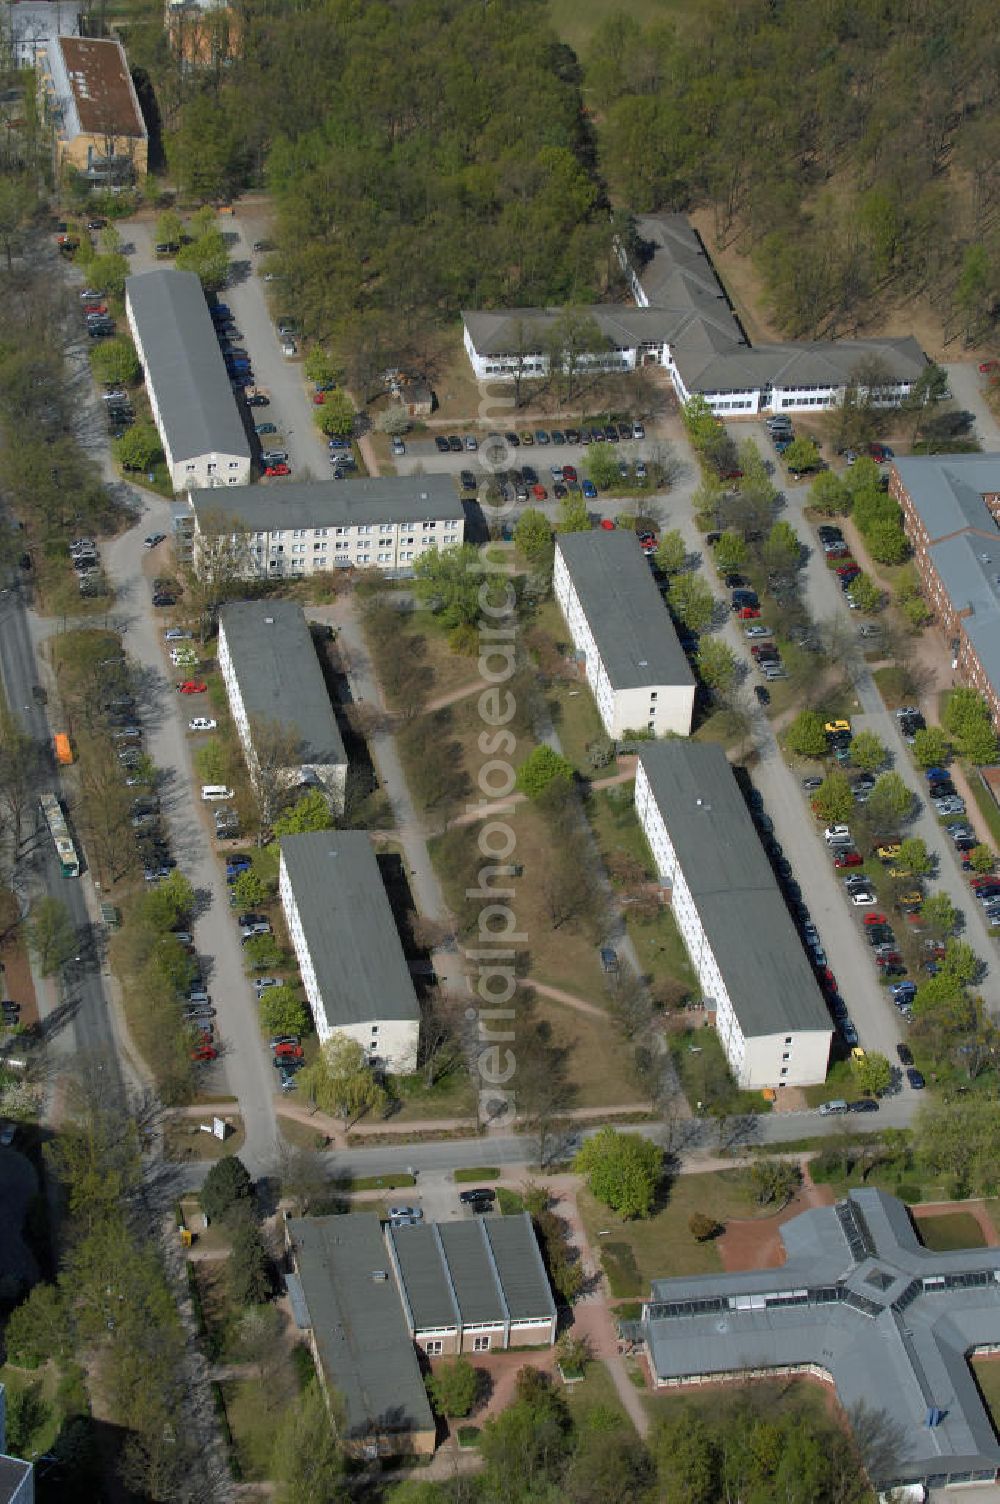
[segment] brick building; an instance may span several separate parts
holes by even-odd
[[[926,599],[935,611],[938,627],[950,644],[954,668],[962,682],[980,692],[990,704],[995,724],[1000,728],[1000,454],[959,454],[899,459],[891,467],[890,493],[898,503]]]

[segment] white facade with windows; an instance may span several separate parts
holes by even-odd
[[[143,369],[147,393],[174,491],[245,486],[251,475],[250,448],[199,278],[193,273],[168,268],[128,277],[126,281],[126,318]]]
[[[410,576],[418,559],[430,551],[461,546],[465,537],[465,512],[450,475],[427,475],[408,477],[363,478],[336,482],[293,482],[277,488],[245,487],[222,498],[209,491],[191,495],[194,518],[193,550],[196,569],[206,533],[212,532],[221,521],[241,526],[246,577],[276,578],[305,576],[348,568],[374,569],[391,576]]]
[[[590,532],[557,537],[552,586],[577,652],[583,655],[586,676],[608,737],[621,738],[628,731],[649,731],[655,736],[690,733],[696,683],[635,535],[623,530]]]
[[[420,1024],[419,1005],[370,839],[365,832],[332,830],[280,838],[279,897],[321,1044],[339,1031],[360,1043],[371,1063],[392,1074],[409,1074],[417,1068]]]
[[[275,725],[299,741],[294,758],[275,775],[284,789],[320,789],[336,813],[344,812],[348,760],[307,623],[301,608],[289,601],[277,601],[243,602],[224,607],[219,614],[218,659],[235,724],[254,785],[260,789],[260,761],[255,740]]]
[[[805,412],[839,405],[862,371],[877,362],[881,377],[876,406],[898,406],[927,363],[914,339],[787,342],[751,347],[699,237],[682,214],[640,216],[632,245],[617,244],[618,258],[636,305],[600,304],[584,310],[598,338],[573,358],[580,369],[628,370],[650,365],[666,369],[682,402],[697,394],[720,416],[752,416],[760,412]],[[550,344],[560,331],[561,309],[524,308],[511,310],[463,312],[465,350],[478,380],[532,379],[548,376],[552,359]]]
[[[672,910],[735,1080],[746,1090],[813,1084],[825,1081],[833,1028],[804,951],[721,747],[672,741],[642,750],[635,785],[635,808],[662,883],[669,889]]]

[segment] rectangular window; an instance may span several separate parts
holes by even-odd
[[[443,1352],[443,1341],[440,1339],[428,1339],[425,1344],[425,1351],[429,1357],[440,1356]]]
[[[484,1352],[490,1350],[491,1339],[488,1334],[483,1336],[475,1336],[473,1339],[473,1352]]]

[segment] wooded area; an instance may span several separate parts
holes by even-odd
[[[677,29],[669,20],[643,28],[623,12],[597,28],[586,59],[586,96],[600,117],[600,163],[615,197],[636,212],[714,205],[717,236],[753,254],[770,297],[774,321],[792,335],[844,335],[890,299],[915,294],[928,296],[949,333],[977,339],[994,327],[1000,286],[998,52],[995,9],[985,0],[930,0],[916,7],[893,0],[832,0],[826,5],[748,3],[738,7],[707,0],[694,23]]]

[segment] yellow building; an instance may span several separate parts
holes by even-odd
[[[85,175],[96,187],[126,187],[147,172],[148,135],[123,48],[118,41],[61,36],[48,51],[41,80],[47,116],[54,129],[56,172],[68,165]]]

